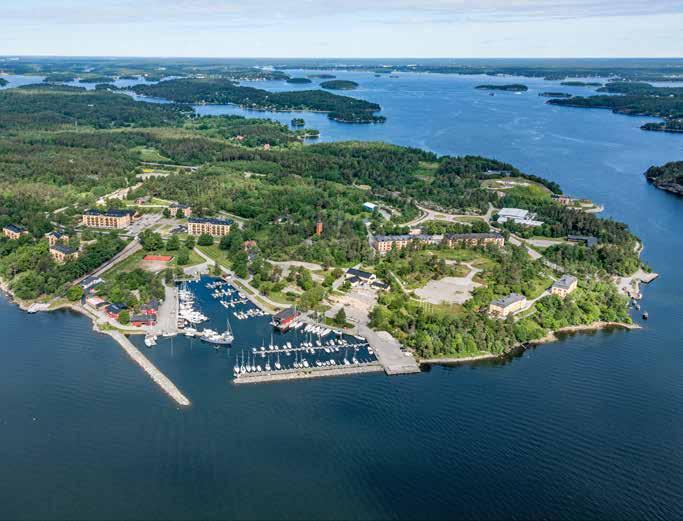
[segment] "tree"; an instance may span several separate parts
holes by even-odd
[[[70,287],[66,295],[68,299],[69,300],[73,302],[77,301],[81,299],[83,295],[83,290],[81,286],[79,285],[75,285],[71,287]]]
[[[344,307],[341,307],[334,317],[334,323],[339,326],[342,327],[346,326],[347,322],[347,318]]]
[[[202,234],[198,237],[197,244],[201,246],[212,246],[214,241],[213,237],[210,235],[205,233],[203,234]]]
[[[163,209],[162,213],[165,218],[170,218],[171,216],[170,211],[168,207],[167,207]]]
[[[147,229],[142,231],[139,235],[139,239],[142,246],[146,251],[153,251],[163,249],[164,245],[163,239],[162,239],[160,234]]]
[[[130,320],[130,312],[127,310],[122,310],[119,315],[118,320],[120,324],[125,325],[129,324]]]
[[[195,246],[196,242],[194,236],[189,235],[186,239],[185,242],[185,246],[189,249],[193,249]]]
[[[180,241],[177,235],[174,234],[170,236],[166,242],[166,249],[169,251],[176,251],[179,249],[180,245]]]
[[[181,208],[177,208],[175,217],[178,219],[181,219],[185,217],[184,210]]]
[[[222,270],[218,263],[216,262],[215,262],[212,268],[212,274],[216,276],[220,276],[222,274]]]
[[[181,249],[179,253],[176,258],[176,263],[181,266],[189,264],[190,261],[189,250],[185,249]]]

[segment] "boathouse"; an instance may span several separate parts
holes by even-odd
[[[274,315],[272,323],[274,327],[282,331],[283,331],[289,328],[293,322],[300,314],[295,308],[291,307],[283,310]]]

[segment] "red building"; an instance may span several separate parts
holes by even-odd
[[[318,221],[316,224],[315,232],[317,236],[321,236],[321,235],[323,232],[323,225],[322,221]]]
[[[286,308],[273,316],[272,325],[278,329],[284,331],[288,329],[294,321],[300,314],[295,308]]]

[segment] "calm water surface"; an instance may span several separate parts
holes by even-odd
[[[557,181],[571,194],[591,198],[606,206],[605,214],[628,223],[645,242],[644,257],[662,276],[646,289],[643,307],[652,315],[642,331],[583,334],[528,351],[509,361],[452,368],[438,367],[425,374],[406,377],[360,376],[278,384],[236,387],[228,383],[233,364],[231,355],[183,337],[164,341],[146,354],[194,401],[187,410],[177,408],[110,338],[92,333],[88,319],[66,312],[28,316],[4,300],[0,300],[0,394],[0,518],[320,518],[561,518],[680,518],[683,507],[683,400],[683,288],[677,264],[683,253],[683,200],[648,186],[641,173],[650,165],[683,158],[681,136],[642,132],[638,127],[648,119],[613,115],[606,111],[547,107],[539,91],[591,92],[540,80],[521,79],[531,90],[523,94],[497,93],[495,97],[473,89],[479,82],[508,82],[513,79],[404,74],[395,79],[359,73],[336,73],[338,77],[358,80],[362,88],[349,94],[380,103],[388,120],[384,125],[352,126],[332,122],[322,115],[304,113],[308,125],[322,130],[322,140],[367,139],[428,148],[439,153],[488,155]],[[257,328],[233,320],[238,341],[261,340]],[[248,113],[236,107],[201,107],[203,113]],[[259,81],[258,87],[286,90],[305,87]],[[287,123],[293,114],[267,114]]]

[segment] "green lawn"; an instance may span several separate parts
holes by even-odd
[[[169,161],[169,159],[161,155],[157,149],[149,147],[139,146],[131,149],[131,151],[139,154],[141,161],[152,162],[164,162]]]

